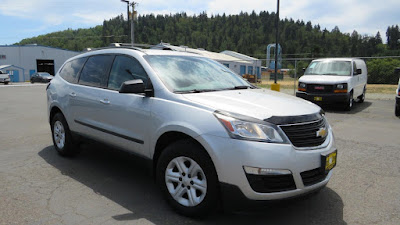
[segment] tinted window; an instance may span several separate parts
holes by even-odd
[[[73,83],[77,83],[78,75],[78,74],[87,58],[81,58],[77,59],[67,62],[62,69],[59,74],[62,78],[68,82]]]
[[[110,74],[108,84],[108,88],[115,90],[119,90],[121,86],[124,81],[139,79],[143,80],[144,83],[147,88],[148,82],[148,77],[145,71],[139,62],[135,59],[130,57],[124,56],[116,56]]]
[[[81,73],[79,80],[79,84],[98,87],[105,87],[107,83],[107,78],[109,70],[110,67],[114,56],[108,55],[96,55],[98,56],[93,56],[88,59]]]

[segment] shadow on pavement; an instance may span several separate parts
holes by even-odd
[[[327,112],[341,114],[356,114],[361,112],[369,108],[372,104],[372,102],[364,101],[366,102],[360,103],[356,102],[354,103],[352,108],[350,111],[346,111],[342,105],[335,104],[333,105],[322,105],[321,107]]]
[[[181,216],[172,211],[165,202],[153,179],[147,163],[139,157],[123,152],[95,144],[86,144],[82,146],[83,151],[76,158],[66,158],[59,156],[53,146],[46,147],[38,153],[46,162],[59,170],[62,174],[70,177],[91,189],[96,193],[109,199],[131,212],[112,216],[115,221],[129,221],[143,218],[155,224],[286,224],[346,224],[343,220],[343,202],[339,195],[330,188],[324,188],[317,194],[307,197],[282,201],[276,201],[264,206],[233,213],[225,212],[220,212],[203,220],[197,220]]]

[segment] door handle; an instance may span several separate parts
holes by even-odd
[[[73,92],[69,94],[71,97],[76,97],[77,96],[75,92]]]
[[[107,99],[103,99],[99,101],[103,104],[107,104],[106,105],[110,104],[110,101]]]

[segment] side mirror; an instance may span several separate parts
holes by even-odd
[[[135,79],[137,80],[131,80],[123,82],[119,91],[119,93],[132,94],[145,94],[146,97],[150,97],[153,96],[153,90],[151,89],[145,89],[145,84],[144,86],[143,80],[139,79]]]
[[[119,93],[133,93],[135,94],[144,93],[145,89],[145,87],[143,81],[140,79],[136,79],[138,80],[131,80],[123,82],[120,88]]]
[[[362,69],[357,69],[355,74],[353,75],[358,75],[362,74]]]
[[[307,71],[306,70],[306,68],[302,68],[303,72]]]

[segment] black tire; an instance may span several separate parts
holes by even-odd
[[[218,206],[219,185],[217,176],[214,165],[208,155],[202,147],[190,140],[180,140],[167,146],[161,154],[157,163],[156,172],[156,180],[164,196],[171,207],[180,214],[191,217],[204,217],[214,212]],[[192,176],[190,174],[179,173],[180,169],[176,167],[170,172],[174,172],[179,175],[179,181],[170,181],[167,188],[166,171],[169,165],[174,165],[174,160],[185,159],[193,160],[201,169],[203,173],[192,172]],[[186,194],[188,204],[191,204],[189,194],[192,200],[194,198],[203,198],[197,205],[189,206],[185,206],[184,203],[179,203],[171,194],[168,188],[176,188],[175,191],[179,192],[179,188],[183,193],[176,197],[184,201]],[[187,183],[188,180],[198,180],[200,177],[206,184],[205,193],[196,188],[193,182]],[[205,179],[200,176],[204,173]],[[190,192],[191,188],[192,188],[192,195]],[[183,163],[187,166],[186,161]],[[184,185],[186,181],[187,186]]]
[[[351,92],[349,98],[345,104],[346,104],[345,106],[345,110],[348,111],[350,111],[352,108],[354,104],[353,93],[354,92]]]
[[[70,130],[65,118],[62,114],[63,113],[56,113],[51,120],[51,126],[52,138],[54,146],[58,153],[63,156],[73,156],[80,152],[79,151],[79,146],[74,143]],[[59,134],[54,134],[59,132],[55,131],[58,128],[54,127],[57,122],[57,125],[62,125],[64,136],[64,143],[61,147],[60,141],[58,144],[56,138],[62,136]]]
[[[395,116],[400,117],[400,105],[396,105],[395,110]]]
[[[33,84],[35,82],[32,80],[29,82]]]
[[[10,83],[8,82],[3,83],[6,85],[7,85]]]
[[[358,97],[358,103],[363,103],[365,99],[366,86],[365,88],[364,86],[363,93],[362,95]]]

